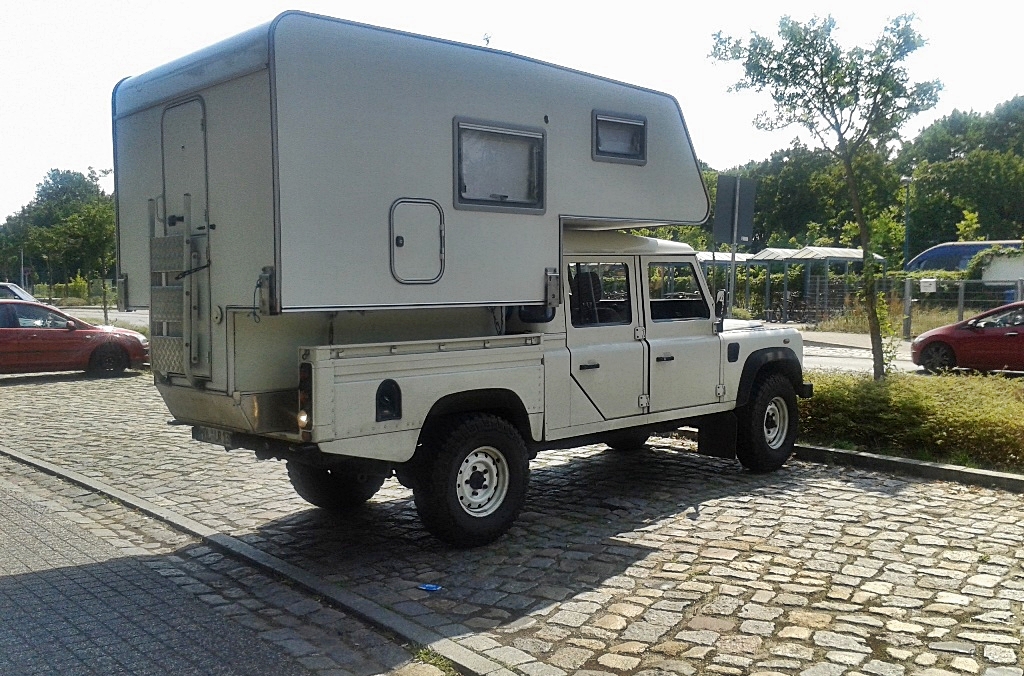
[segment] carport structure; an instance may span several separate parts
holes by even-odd
[[[802,295],[804,301],[800,319],[820,318],[829,316],[831,307],[841,307],[849,296],[851,266],[863,263],[863,253],[862,249],[816,246],[809,246],[801,249],[767,248],[754,255],[747,262],[748,266],[761,264],[766,268],[764,297],[766,320],[789,322],[793,299],[789,289],[789,265],[804,265]],[[774,308],[771,302],[771,265],[781,262],[783,269],[783,285],[781,303]],[[835,265],[843,265],[843,282],[842,289],[831,290],[830,273]],[[886,262],[883,256],[874,253],[874,259],[883,266],[883,276],[886,270]],[[814,267],[821,273],[817,276],[813,276]]]

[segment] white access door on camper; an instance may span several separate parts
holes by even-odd
[[[163,184],[165,232],[168,237],[183,237],[184,271],[168,281],[170,286],[181,285],[183,308],[181,329],[184,341],[183,357],[185,374],[191,378],[210,379],[212,370],[211,338],[210,247],[207,201],[207,180],[205,110],[201,100],[195,99],[164,110],[162,122]]]

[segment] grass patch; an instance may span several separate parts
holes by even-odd
[[[870,375],[811,370],[804,376],[814,384],[814,397],[800,402],[802,442],[996,470],[1024,473],[1024,380],[993,376],[955,374],[924,377],[912,374],[892,374],[882,381],[874,381]]]
[[[451,661],[434,651],[424,647],[419,649],[414,656],[417,661],[434,666],[442,671],[445,676],[462,676]]]
[[[858,303],[844,308],[840,314],[821,321],[815,325],[808,326],[808,330],[834,332],[867,334],[869,332],[867,315],[862,304]],[[931,329],[958,322],[957,309],[914,305],[912,312],[912,335],[919,335]],[[898,299],[887,304],[890,326],[903,327],[903,308],[902,301]],[[965,313],[965,318],[976,313],[968,309]]]

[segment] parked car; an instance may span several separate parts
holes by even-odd
[[[1014,302],[983,313],[964,321],[930,330],[917,337],[912,343],[911,354],[913,362],[932,372],[955,368],[964,368],[982,371],[1024,371],[1024,302]]]
[[[137,369],[147,363],[149,358],[148,339],[142,334],[132,330],[107,326],[95,326],[41,303],[18,300],[0,299],[0,373],[18,373],[83,370],[99,374],[117,373],[129,368]]]
[[[16,284],[8,282],[0,282],[0,299],[12,299],[38,302],[36,298]]]

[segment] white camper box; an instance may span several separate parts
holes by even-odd
[[[152,307],[152,363],[159,380],[173,385],[179,375],[207,390],[239,395],[295,387],[295,356],[288,346],[400,338],[477,336],[494,324],[484,312],[423,315],[422,309],[556,303],[562,227],[621,228],[630,225],[696,223],[707,218],[708,200],[678,103],[670,96],[506,53],[297,12],[287,12],[270,23],[117,85],[112,96],[121,302],[128,308]],[[389,308],[421,309],[400,320],[349,312]]]

